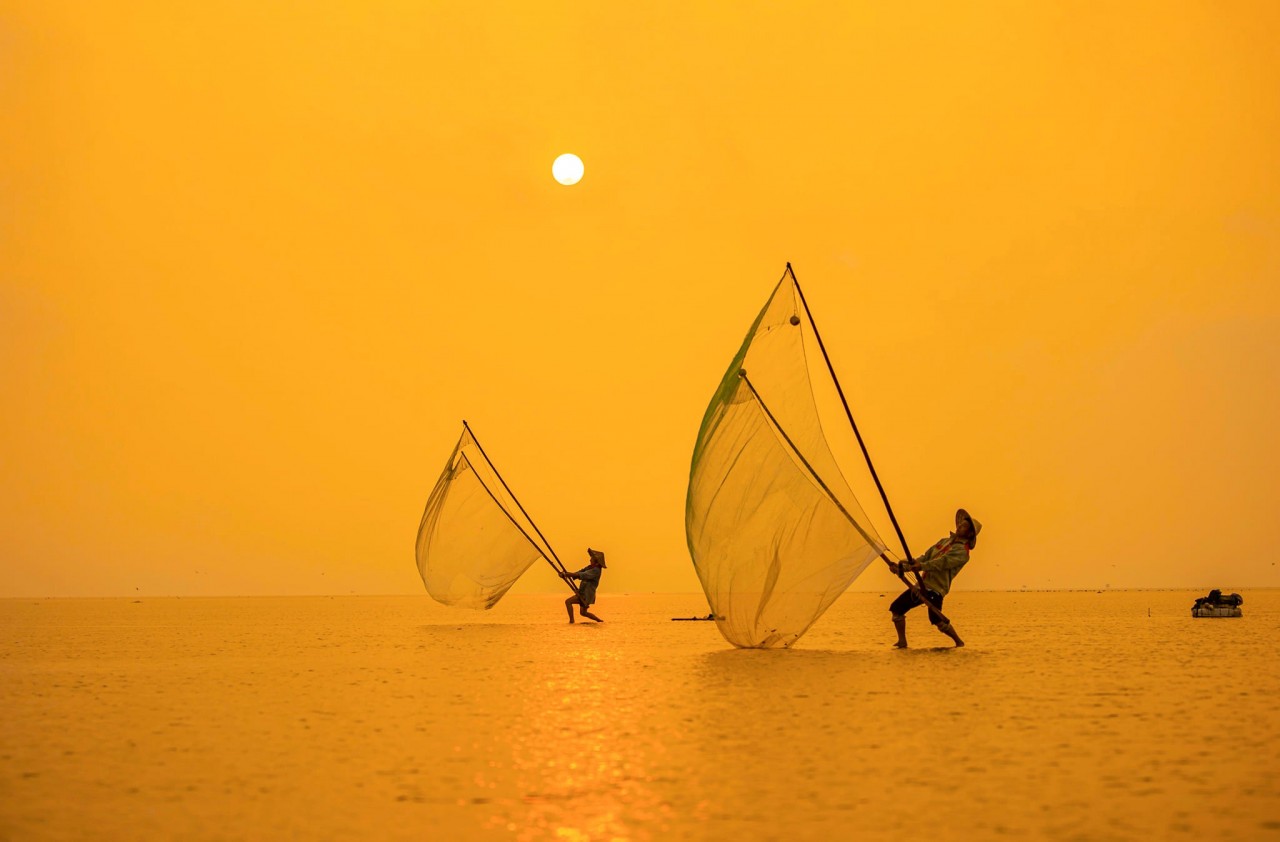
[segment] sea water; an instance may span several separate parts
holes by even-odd
[[[490,612],[454,611],[422,597],[27,599],[0,602],[0,839],[412,839],[593,840],[998,839],[1107,840],[1280,838],[1280,591],[1247,591],[1241,619],[1192,619],[1193,592],[952,593],[945,606],[968,645],[954,650],[918,609],[907,620],[912,649],[895,650],[886,606],[895,594],[848,593],[789,651],[731,649],[711,622],[672,622],[709,611],[701,595],[616,595],[605,588],[596,609],[606,623],[568,625],[559,595],[510,596]]]

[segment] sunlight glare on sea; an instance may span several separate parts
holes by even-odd
[[[1191,619],[1192,592],[952,593],[946,608],[969,645],[954,651],[917,610],[908,620],[912,650],[894,651],[886,606],[894,594],[846,593],[791,651],[732,650],[710,622],[671,622],[708,612],[702,595],[600,595],[601,624],[567,625],[558,595],[511,595],[489,613],[451,610],[422,597],[0,600],[0,838],[307,838],[560,840],[879,839],[1252,839],[1280,837],[1280,646],[1280,591],[1246,591],[1243,619]]]

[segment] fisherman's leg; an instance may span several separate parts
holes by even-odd
[[[897,640],[895,644],[896,648],[908,648],[905,630],[905,614],[912,608],[920,604],[920,600],[910,588],[898,596],[889,607],[893,624],[897,635]]]
[[[952,639],[957,647],[961,647],[965,645],[951,623],[942,621],[930,611],[931,621],[938,630]],[[941,612],[943,598],[935,594],[936,598],[929,598],[930,603]]]
[[[600,618],[587,610],[584,607],[581,611],[582,616],[590,619],[596,622],[603,622]]]
[[[955,630],[953,625],[949,623],[938,623],[936,626],[938,630],[952,639],[955,643],[955,647],[961,647],[965,645],[963,641]]]
[[[573,609],[574,604],[580,605],[578,596],[576,595],[567,598],[565,602],[568,615],[569,623],[572,624],[575,622],[574,618]]]

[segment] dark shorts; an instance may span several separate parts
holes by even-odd
[[[925,603],[913,589],[907,589],[894,600],[888,608],[893,615],[904,615],[912,609]],[[940,612],[942,611],[943,596],[927,588],[923,592],[929,603]],[[938,625],[942,622],[934,612],[927,611],[930,621],[933,625]]]

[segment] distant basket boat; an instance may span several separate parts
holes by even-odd
[[[1213,589],[1208,596],[1196,599],[1191,612],[1194,618],[1235,618],[1242,617],[1242,612],[1240,606],[1243,602],[1243,598],[1237,593],[1223,594],[1217,589]]]

